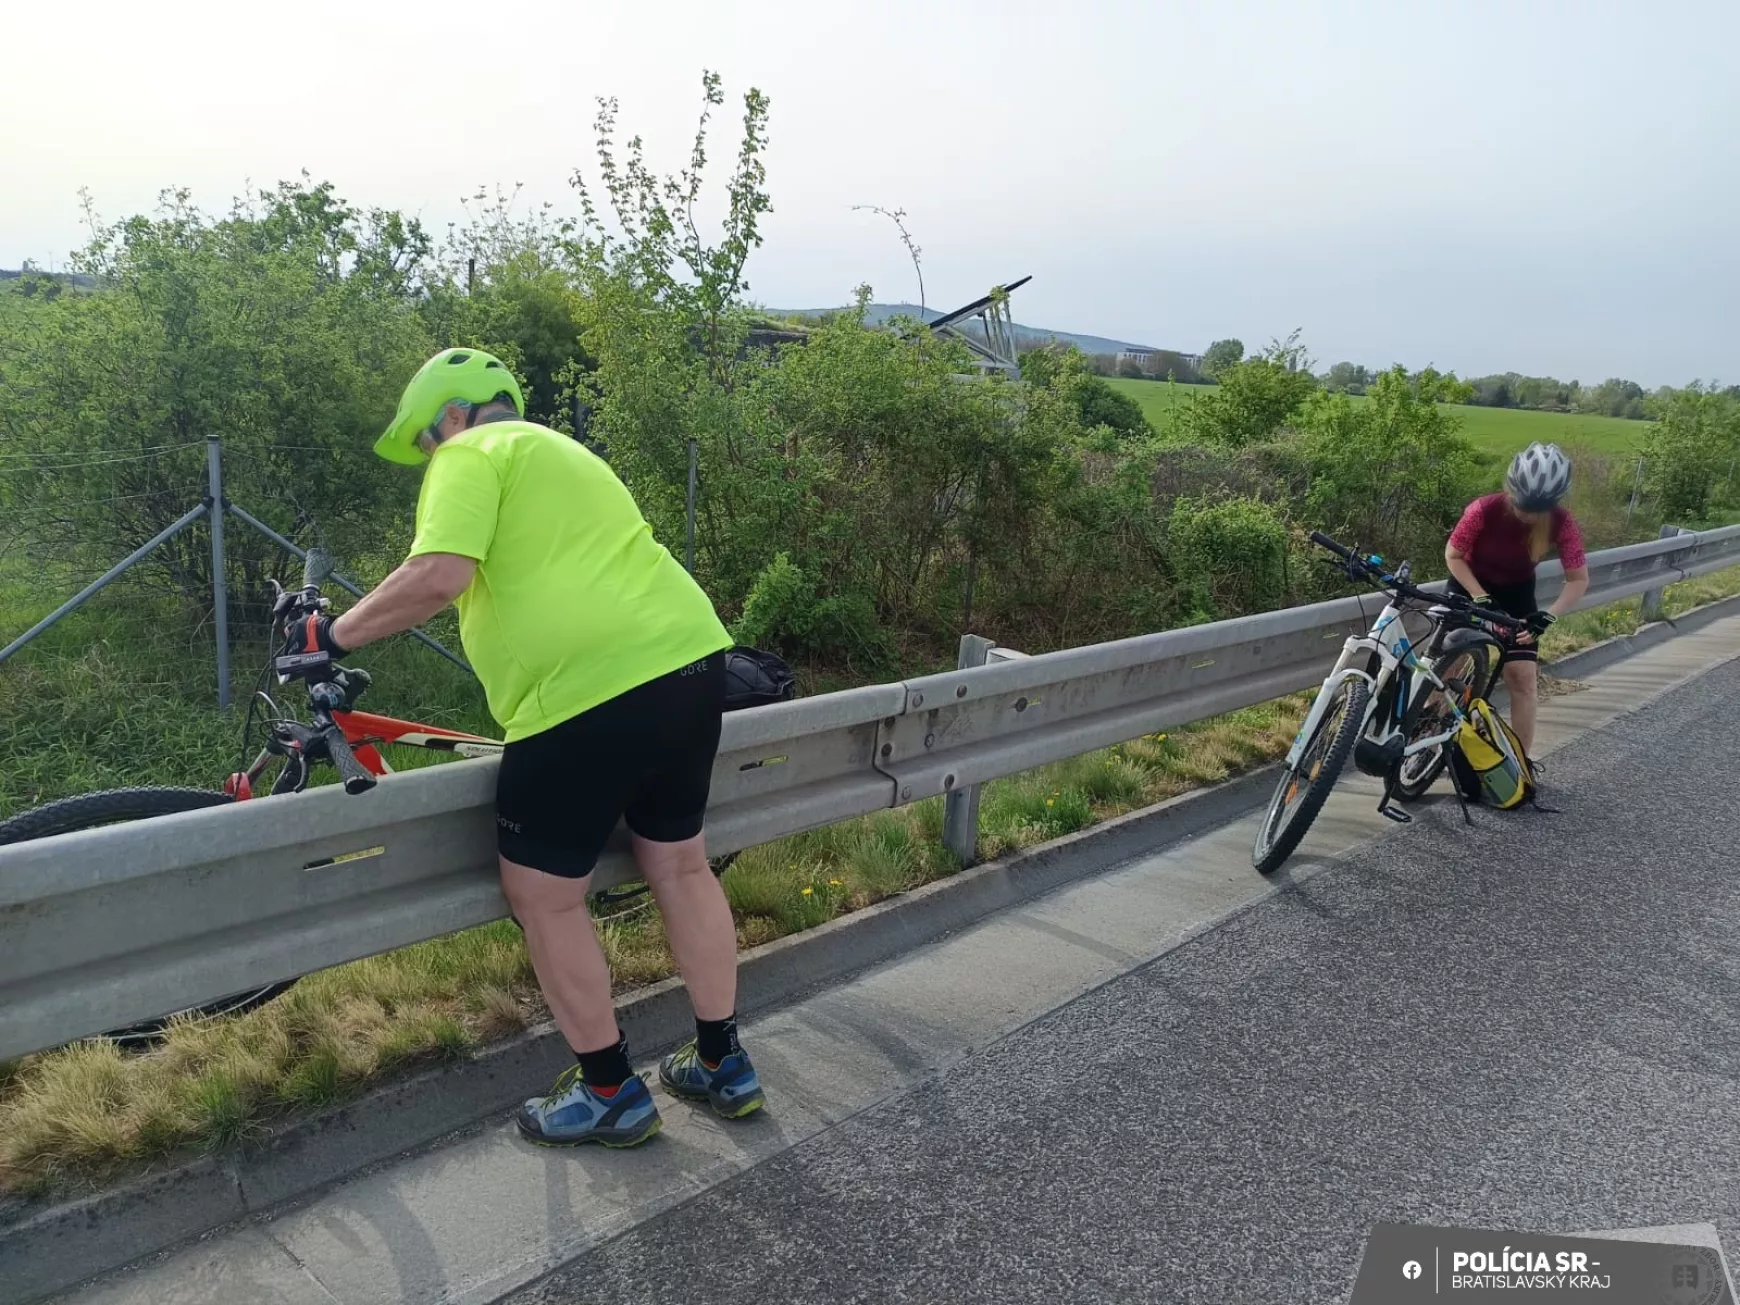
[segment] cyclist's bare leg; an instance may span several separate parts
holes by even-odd
[[[1510,697],[1509,721],[1527,753],[1532,753],[1537,711],[1538,685],[1537,663],[1533,661],[1513,661],[1504,666],[1503,675]]]
[[[699,1020],[722,1020],[735,1014],[737,930],[719,879],[712,873],[705,850],[704,834],[681,842],[661,843],[634,837],[633,851],[642,874],[657,901],[672,951]]]
[[[620,1039],[611,998],[611,978],[587,905],[587,893],[592,877],[566,878],[499,858],[502,888],[524,933],[536,976],[558,1026],[575,1052],[589,1052],[614,1045]]]

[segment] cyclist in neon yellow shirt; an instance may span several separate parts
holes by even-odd
[[[657,1132],[661,1121],[650,1091],[632,1071],[611,999],[610,975],[587,908],[590,873],[619,818],[627,823],[640,870],[655,896],[696,1013],[697,1038],[661,1063],[660,1080],[673,1095],[705,1101],[728,1119],[750,1114],[763,1104],[762,1087],[735,1034],[736,932],[728,904],[708,864],[702,828],[725,696],[724,655],[732,643],[705,594],[653,535],[629,493],[606,464],[575,441],[525,419],[522,393],[509,368],[481,350],[449,349],[427,362],[411,380],[376,453],[407,466],[427,462],[410,556],[380,587],[339,618],[311,617],[298,640],[336,656],[420,623],[457,600],[464,645],[506,736],[496,796],[501,884],[524,933],[540,986],[578,1061],[547,1096],[528,1100],[515,1115],[522,1133],[543,1144],[634,1145]]]

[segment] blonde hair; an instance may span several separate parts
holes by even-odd
[[[1552,544],[1553,513],[1549,511],[1532,525],[1529,541],[1529,553],[1532,561],[1538,563],[1544,559]]]

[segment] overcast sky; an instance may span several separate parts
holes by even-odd
[[[903,206],[923,253],[929,303],[949,307],[1031,272],[1014,303],[1018,321],[1193,351],[1226,334],[1255,345],[1299,325],[1317,359],[1550,373],[1591,382],[1619,373],[1651,385],[1740,375],[1740,0],[1219,0],[1209,3],[772,0],[644,3],[536,0],[306,0],[293,4],[57,0],[8,8],[0,106],[0,266],[64,260],[80,240],[77,188],[89,187],[107,218],[149,209],[161,187],[187,185],[206,206],[305,169],[357,203],[406,208],[441,230],[478,183],[524,183],[526,197],[572,206],[567,176],[589,161],[595,96],[618,96],[625,134],[642,133],[655,161],[674,168],[686,154],[703,66],[722,72],[733,100],[752,84],[772,97],[771,217],[750,268],[753,298],[778,308],[838,304],[866,280],[882,300],[917,299],[915,278],[891,226],[851,205]],[[725,119],[714,157],[730,155]]]

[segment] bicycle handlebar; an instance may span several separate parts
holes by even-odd
[[[1517,631],[1527,628],[1527,621],[1504,612],[1477,606],[1468,598],[1454,594],[1434,594],[1386,572],[1371,559],[1360,554],[1319,531],[1313,531],[1310,535],[1312,542],[1343,559],[1347,563],[1350,578],[1362,578],[1394,590],[1401,596],[1448,606],[1485,621]]]
[[[356,758],[341,728],[335,723],[327,721],[321,731],[328,755],[341,777],[346,793],[355,796],[372,789],[377,783],[376,777],[366,770]]]
[[[1320,531],[1314,531],[1309,535],[1312,542],[1348,561],[1356,561],[1356,556],[1353,551]]]

